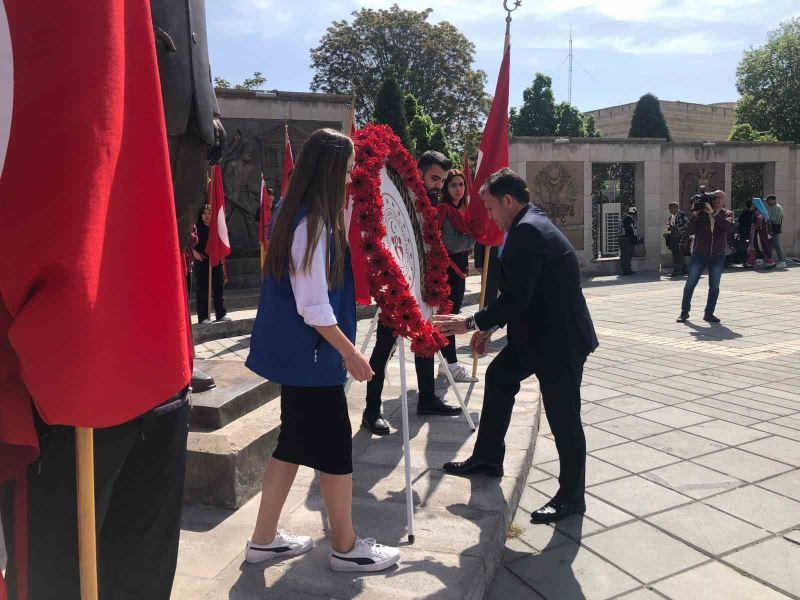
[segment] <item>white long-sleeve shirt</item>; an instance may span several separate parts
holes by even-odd
[[[308,243],[308,233],[307,220],[305,216],[299,223],[294,232],[294,237],[291,250],[292,262],[295,266],[295,273],[290,275],[290,281],[297,307],[298,314],[304,319],[305,323],[311,326],[328,326],[337,324],[337,320],[329,300],[326,270],[326,252],[329,241],[328,229],[323,225],[323,230],[314,248],[310,270],[300,270]]]

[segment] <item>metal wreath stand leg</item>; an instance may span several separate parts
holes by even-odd
[[[405,483],[408,541],[413,544],[415,540],[414,527],[413,488],[411,473],[409,426],[407,390],[407,377],[405,355],[405,338],[398,336],[397,340],[398,346],[398,358],[400,365],[400,378],[402,423]],[[437,354],[440,362],[444,367],[449,381],[455,393],[463,414],[471,430],[475,431],[474,423],[468,412],[463,399],[448,368],[444,358],[440,351]],[[364,341],[361,346],[360,350],[363,354],[369,345],[377,327],[379,311],[377,311],[372,320]],[[353,379],[349,375],[345,387],[345,395],[349,390]]]

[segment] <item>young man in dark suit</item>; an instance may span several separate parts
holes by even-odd
[[[530,203],[529,191],[524,180],[509,169],[503,169],[489,177],[481,192],[489,217],[507,236],[499,251],[501,269],[500,296],[472,317],[449,315],[433,317],[438,329],[446,335],[474,332],[470,347],[481,355],[485,353],[487,343],[495,329],[507,326],[508,344],[488,366],[483,408],[478,436],[472,456],[464,462],[451,462],[444,465],[444,470],[452,474],[467,475],[476,473],[503,476],[504,440],[510,421],[514,402],[522,381],[535,374],[539,381],[546,415],[554,436],[560,460],[559,491],[546,505],[532,514],[532,523],[556,522],[572,514],[585,512],[584,492],[586,443],[580,417],[580,390],[583,368],[587,356],[597,348],[598,342],[582,290],[578,257],[569,241],[544,213]]]

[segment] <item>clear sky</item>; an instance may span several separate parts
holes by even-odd
[[[539,70],[553,77],[556,101],[567,100],[569,31],[572,26],[574,44],[573,103],[584,111],[635,101],[649,91],[663,99],[705,103],[736,101],[735,70],[744,50],[765,43],[767,33],[788,17],[800,16],[800,0],[525,0],[515,13],[512,29],[511,106],[522,103],[522,93]],[[207,0],[210,51],[213,73],[235,83],[260,70],[267,78],[266,89],[308,91],[312,75],[309,55],[333,20],[351,20],[350,13],[362,7],[387,8],[396,1],[404,9],[434,8],[431,21],[449,20],[476,45],[476,66],[488,73],[487,91],[492,94],[501,57],[505,18],[501,0],[279,0]]]

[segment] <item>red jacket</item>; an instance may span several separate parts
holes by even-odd
[[[712,217],[706,213],[691,216],[688,226],[688,235],[695,235],[693,253],[704,256],[717,256],[724,253],[727,246],[727,235],[733,224],[733,213],[723,208],[713,218],[713,230],[711,226]]]

